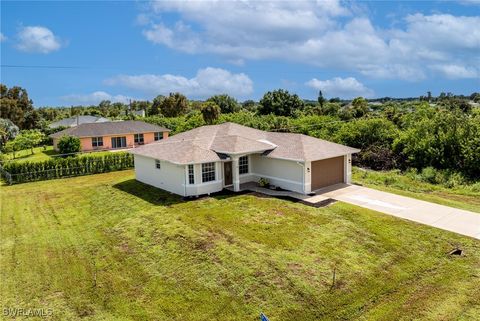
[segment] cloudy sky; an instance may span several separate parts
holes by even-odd
[[[480,0],[448,1],[301,1],[195,1],[100,1],[96,2],[56,1],[49,2],[1,1],[1,82],[9,86],[18,85],[27,88],[36,106],[53,106],[96,103],[105,99],[124,102],[130,99],[151,99],[157,95],[178,91],[193,99],[202,99],[214,94],[227,93],[240,100],[260,98],[265,91],[283,87],[305,98],[315,99],[319,89],[328,97],[406,97],[423,95],[429,90],[435,95],[442,91],[469,94],[480,89]]]

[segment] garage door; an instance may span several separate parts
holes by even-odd
[[[331,185],[344,182],[344,156],[339,157],[311,162],[311,191]]]

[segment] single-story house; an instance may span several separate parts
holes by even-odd
[[[74,136],[79,138],[81,142],[81,151],[86,151],[116,149],[131,148],[168,138],[170,130],[166,128],[140,121],[109,121],[111,122],[91,123],[81,124],[77,126],[66,129],[50,135],[53,139],[54,150],[58,150],[57,145],[60,138],[64,136]]]
[[[318,189],[342,182],[351,183],[351,155],[360,150],[300,134],[263,131],[228,122],[218,125],[204,126],[173,136],[166,140],[139,147],[130,151],[134,155],[136,180],[184,196],[195,196],[217,192],[227,187],[239,192],[242,183],[257,182],[263,177],[271,184],[284,189],[306,194]]]
[[[49,126],[50,128],[67,127],[74,127],[80,125],[80,124],[91,123],[109,122],[110,120],[107,118],[102,117],[98,116],[84,115],[78,115],[78,116],[67,118],[65,118],[56,122],[51,123]]]

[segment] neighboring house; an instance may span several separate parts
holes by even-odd
[[[145,110],[143,109],[141,110],[136,110],[132,111],[132,114],[136,116],[143,117],[147,116],[146,115]]]
[[[240,183],[257,182],[261,178],[266,178],[271,184],[281,188],[305,194],[321,188],[341,182],[351,183],[351,154],[360,150],[338,144],[299,134],[262,131],[232,123],[225,123],[220,125],[205,126],[172,136],[168,140],[136,148],[130,152],[134,154],[136,179],[147,184],[184,196],[194,196],[221,191],[224,187],[231,187],[235,191],[241,190]]]
[[[77,126],[81,124],[92,123],[109,122],[110,120],[106,118],[103,117],[86,115],[80,116],[81,115],[73,117],[63,119],[59,121],[52,123],[48,126],[51,128],[66,127],[73,127]]]
[[[113,149],[131,148],[157,141],[167,138],[170,130],[166,128],[147,123],[140,121],[117,121],[113,122],[107,122],[82,124],[75,127],[68,128],[49,136],[53,138],[53,145],[55,150],[57,150],[57,144],[59,139],[64,136],[74,136],[80,138],[81,144],[81,151],[87,151]]]

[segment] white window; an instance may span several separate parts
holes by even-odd
[[[155,132],[154,135],[154,139],[155,141],[162,140],[163,138],[163,132]]]
[[[160,160],[155,160],[155,166],[157,169],[161,169],[161,165]]]
[[[215,180],[215,163],[211,162],[213,163],[206,163],[202,164],[202,181],[203,183],[213,181]]]
[[[249,173],[249,161],[248,156],[243,156],[239,158],[239,174],[245,174]]]
[[[103,145],[103,137],[92,137],[92,147],[102,147]]]
[[[194,178],[194,166],[195,165],[191,164],[189,165],[188,166],[188,176],[189,184],[194,184],[195,179]]]
[[[143,144],[144,142],[144,135],[143,133],[141,134],[134,134],[134,142],[138,144]]]

